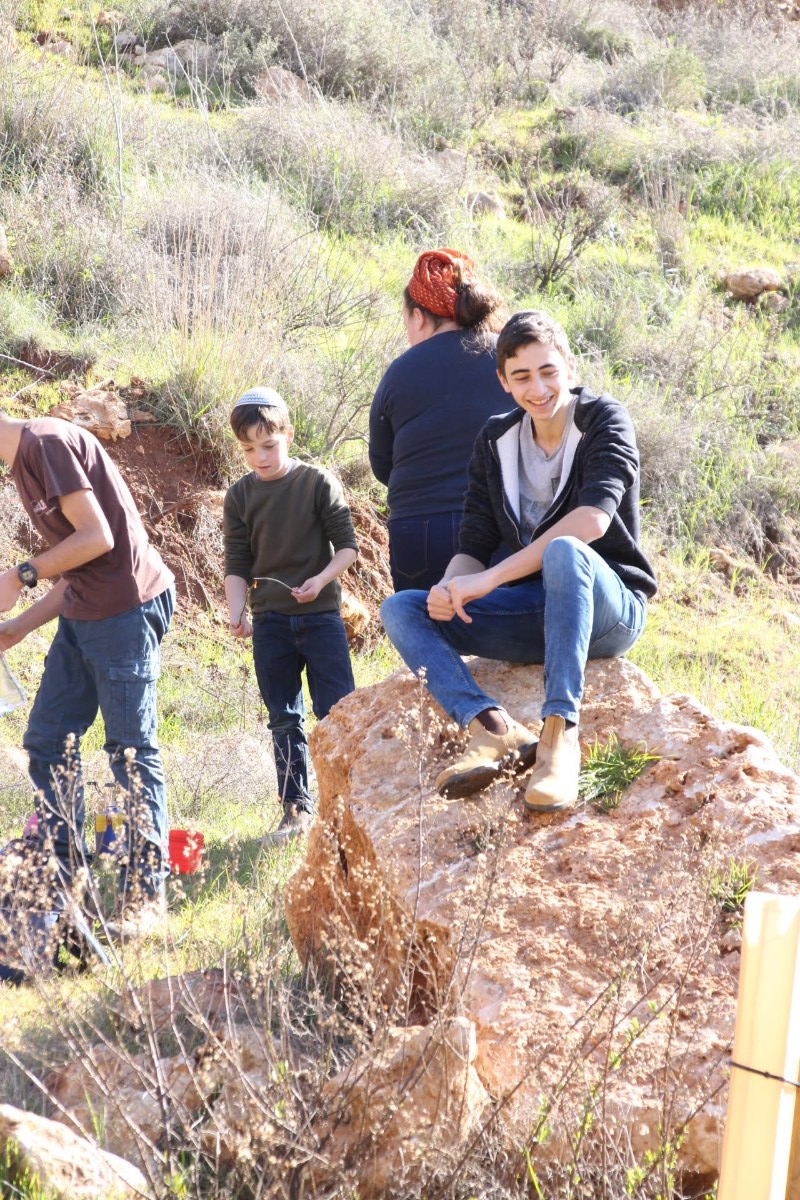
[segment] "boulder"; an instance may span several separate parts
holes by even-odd
[[[491,216],[503,219],[506,215],[505,208],[501,199],[496,191],[472,191],[467,193],[465,199],[469,213],[473,216]]]
[[[256,94],[261,101],[274,102],[287,100],[302,101],[309,101],[313,99],[314,93],[306,81],[294,73],[279,66],[271,66],[260,73],[254,81],[254,86]]]
[[[146,54],[140,59],[139,65],[145,73],[152,74],[159,72],[166,72],[172,75],[183,74],[183,69],[181,59],[171,47],[166,47]]]
[[[125,402],[113,391],[99,390],[84,390],[75,384],[64,384],[63,389],[68,398],[67,402],[58,404],[51,409],[50,415],[62,418],[89,430],[103,440],[115,440],[130,436],[131,424]]]
[[[64,57],[71,57],[73,53],[73,47],[71,43],[63,38],[58,40],[48,41],[43,48],[46,53],[57,56]]]
[[[779,291],[787,291],[787,285],[778,272],[768,268],[748,268],[726,274],[723,279],[723,286],[736,299],[752,301],[759,297],[762,292]]]
[[[346,630],[349,644],[355,643],[364,638],[370,628],[371,615],[368,607],[344,587],[342,591],[341,615]]]
[[[558,1168],[579,1144],[613,1146],[614,1162],[643,1162],[672,1137],[681,1170],[709,1178],[718,1170],[738,978],[738,934],[720,905],[731,860],[746,867],[762,890],[795,894],[800,886],[800,779],[782,766],[763,734],[721,722],[687,695],[663,696],[637,668],[622,659],[588,663],[581,733],[583,749],[612,742],[661,755],[605,810],[587,803],[560,814],[529,816],[520,802],[524,781],[502,781],[472,801],[446,801],[432,790],[436,774],[463,736],[408,672],[346,697],[310,735],[321,801],[304,860],[285,889],[288,926],[301,961],[328,977],[351,1006],[396,1013],[393,1023],[427,1026],[462,1015],[476,1028],[476,1075],[496,1107],[500,1135],[511,1154],[531,1145],[533,1160]],[[485,690],[532,730],[538,729],[543,692],[542,668],[474,660],[469,665]],[[375,1148],[357,1184],[369,1191],[381,1153]],[[404,1104],[415,1108],[414,1081],[403,1090]]]
[[[137,34],[130,30],[124,30],[114,36],[114,46],[117,51],[121,53],[132,53],[136,46],[140,44],[140,40]]]
[[[68,1121],[84,1131],[101,1130],[105,1149],[145,1167],[152,1166],[158,1155],[157,1146],[165,1131],[166,1121],[176,1119],[186,1121],[204,1105],[204,1097],[220,1086],[219,1072],[211,1076],[192,1059],[179,1055],[155,1060],[148,1054],[130,1055],[120,1045],[95,1045],[85,1056],[49,1073],[45,1081],[47,1092],[54,1105],[53,1115],[57,1122]]]
[[[103,1151],[87,1139],[76,1134],[64,1124],[4,1104],[0,1106],[0,1142],[11,1160],[10,1173],[12,1179],[35,1181],[52,1200],[130,1200],[153,1196],[145,1176],[133,1165],[121,1158]]]
[[[220,62],[222,57],[221,52],[200,39],[186,39],[175,44],[172,49],[189,77],[198,77],[203,80],[207,80],[211,78]]]
[[[781,313],[787,310],[790,306],[790,301],[788,296],[780,292],[772,291],[764,291],[758,297],[758,302],[760,307],[772,313]]]
[[[405,1189],[419,1184],[427,1161],[444,1161],[441,1157],[476,1133],[491,1102],[475,1070],[477,1047],[474,1024],[462,1016],[423,1027],[391,1027],[386,1030],[381,1045],[327,1081],[322,1090],[323,1107],[329,1114],[318,1130],[325,1153],[309,1173],[313,1181],[313,1192],[321,1183],[337,1183],[345,1172],[353,1172],[359,1178],[359,1200],[380,1200],[396,1193],[399,1180]]]

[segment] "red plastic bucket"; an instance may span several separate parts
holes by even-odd
[[[177,829],[169,831],[169,860],[171,872],[176,875],[186,875],[195,873],[200,867],[203,855],[204,845],[204,837],[201,832]]]

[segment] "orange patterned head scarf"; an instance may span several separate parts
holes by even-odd
[[[459,285],[470,278],[474,270],[474,262],[460,251],[447,248],[441,248],[422,253],[416,262],[407,292],[415,302],[437,316],[448,318],[454,317]]]

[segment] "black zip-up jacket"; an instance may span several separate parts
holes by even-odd
[[[639,546],[640,525],[639,502],[639,457],[632,423],[625,407],[607,395],[597,397],[584,388],[575,388],[574,424],[567,441],[561,480],[555,499],[534,532],[536,538],[566,514],[583,505],[599,508],[612,518],[606,533],[590,544],[629,588],[644,598],[652,597],[657,589],[654,571]],[[519,506],[519,434],[524,411],[518,407],[514,412],[490,419],[476,439],[469,469],[469,481],[459,539],[459,550],[486,565],[502,543],[513,553],[523,548]]]

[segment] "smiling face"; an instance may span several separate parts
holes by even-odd
[[[572,397],[570,390],[576,378],[575,363],[573,357],[566,358],[555,347],[539,342],[528,342],[518,348],[515,354],[505,360],[502,372],[498,371],[499,382],[520,407],[531,416],[537,439],[547,443],[559,441],[565,426]]]
[[[242,431],[242,436],[238,439],[240,447],[247,463],[261,481],[272,481],[283,477],[288,472],[290,464],[289,448],[293,439],[293,431],[292,427],[280,432],[269,432],[262,426],[252,426]]]

